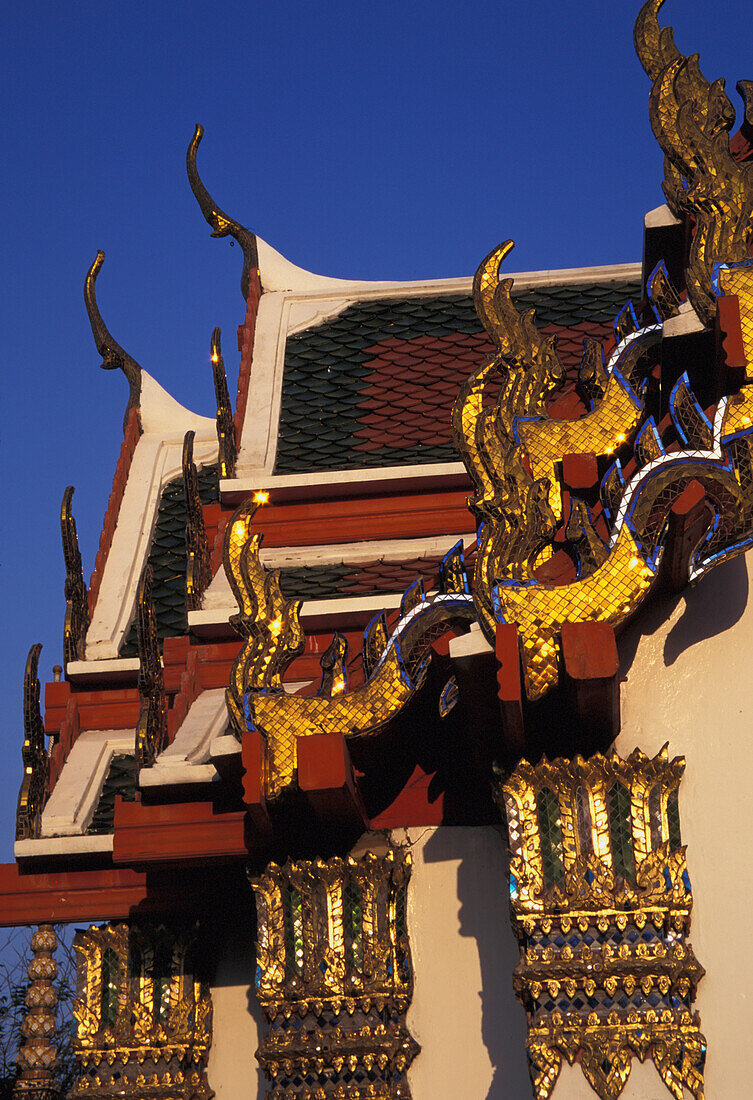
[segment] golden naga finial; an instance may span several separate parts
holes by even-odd
[[[400,620],[388,639],[385,621],[380,615],[367,629],[364,641],[366,683],[347,691],[345,667],[346,641],[337,633],[322,660],[322,683],[317,697],[285,693],[281,677],[292,660],[302,652],[305,641],[298,616],[301,601],[285,599],[279,584],[279,570],[267,570],[259,560],[260,534],[252,532],[251,522],[257,506],[252,499],[236,510],[225,531],[224,567],[240,611],[229,620],[244,640],[232,669],[226,699],[232,725],[238,736],[250,728],[264,733],[266,758],[265,777],[266,797],[274,802],[295,784],[298,738],[318,734],[339,734],[351,739],[376,736],[397,717],[424,681],[432,644],[452,626],[464,625],[475,618],[472,598],[459,583],[463,568],[458,546],[452,549],[453,561],[438,596],[427,596],[420,585],[411,586],[401,607]]]
[[[98,275],[105,259],[105,252],[98,250],[96,257],[87,274],[84,286],[84,300],[96,347],[103,360],[101,367],[107,370],[121,368],[129,383],[129,398],[124,417],[124,428],[127,424],[130,411],[133,407],[139,412],[140,402],[142,368],[113,338],[103,320],[96,301],[95,286]]]
[[[258,253],[256,235],[223,212],[213,200],[199,176],[196,161],[198,147],[203,136],[204,127],[196,123],[194,134],[188,147],[186,160],[189,183],[205,219],[212,229],[212,236],[219,238],[230,235],[240,246],[243,252],[244,260],[241,278],[241,291],[245,301],[249,294],[251,271],[258,268]]]
[[[482,262],[475,281],[476,307],[496,349],[462,388],[452,412],[456,444],[477,490],[470,503],[480,519],[473,597],[480,625],[491,642],[500,622],[518,625],[526,690],[530,700],[542,696],[559,682],[560,631],[563,623],[599,620],[618,625],[635,612],[656,579],[664,544],[668,511],[693,478],[702,484],[718,520],[696,548],[690,562],[690,579],[695,579],[725,557],[738,553],[753,542],[753,496],[748,491],[752,456],[735,435],[741,430],[753,439],[753,399],[745,395],[720,402],[713,425],[696,401],[684,375],[672,392],[670,412],[680,449],[668,452],[645,408],[645,382],[656,364],[663,319],[677,311],[676,297],[663,271],[657,269],[648,280],[648,297],[653,319],[640,323],[630,302],[619,312],[615,322],[616,347],[605,366],[600,348],[587,343],[579,375],[592,385],[591,410],[574,420],[551,419],[547,411],[548,398],[560,387],[561,371],[554,347],[536,328],[531,313],[518,313],[511,296],[512,280],[500,278],[499,263],[512,247],[507,241]],[[609,523],[598,533],[586,504],[571,497],[567,514],[560,493],[558,465],[566,454],[594,454],[613,462],[603,479],[600,505]],[[565,550],[578,563],[574,580],[557,584],[541,580],[538,572],[555,550],[554,535],[560,529]],[[752,268],[743,264],[729,274],[743,314]],[[628,483],[613,456],[631,454],[638,467]]]
[[[695,225],[685,274],[689,298],[701,320],[708,326],[715,314],[716,302],[712,287],[714,264],[748,260],[753,242],[753,163],[739,163],[732,154],[729,137],[736,113],[726,93],[723,78],[710,83],[701,73],[697,53],[685,58],[675,46],[671,28],[658,28],[658,13],[665,0],[646,0],[638,15],[634,30],[635,47],[641,64],[653,83],[648,104],[651,127],[665,155],[665,177],[663,188],[670,209],[677,218],[691,217]],[[746,107],[746,121],[751,108],[750,81],[744,81],[737,85]]]

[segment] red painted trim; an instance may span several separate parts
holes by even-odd
[[[323,734],[299,738],[297,742],[297,763],[299,788],[320,821],[356,824],[362,829],[366,827],[366,814],[356,784],[349,752],[344,737],[340,734]]]
[[[91,576],[88,597],[90,615],[93,613],[114,534],[133,456],[141,431],[137,408],[131,408],[128,418],[113,481],[113,485],[105,515],[93,572]]]
[[[574,454],[565,454],[562,458],[562,480],[563,488],[577,495],[578,491],[591,490],[599,484],[600,480],[596,455],[592,453]]]
[[[132,909],[147,900],[146,874],[127,869],[110,869],[52,873],[21,873],[16,864],[1,864],[0,869],[0,925],[5,926],[51,922],[92,921],[120,919],[128,917]]]
[[[465,533],[472,524],[466,505],[467,493],[463,490],[437,491],[405,494],[389,497],[375,497],[287,504],[270,503],[258,511],[254,519],[254,529],[263,533],[265,547],[320,545],[349,542]]]
[[[137,688],[115,688],[85,691],[78,691],[65,681],[45,684],[45,729],[48,734],[62,733],[63,723],[70,718],[69,701],[74,700],[79,716],[80,728],[85,730],[102,729],[123,729],[135,726],[138,719],[140,702]]]
[[[258,835],[265,836],[271,832],[271,824],[266,805],[264,785],[266,746],[264,737],[257,730],[249,730],[244,732],[242,740],[243,796],[250,820],[251,829]]]
[[[616,676],[619,670],[619,659],[613,625],[599,621],[586,621],[584,622],[566,622],[562,624],[561,633],[565,671],[571,679],[582,681],[611,678]]]
[[[726,366],[731,370],[745,370],[747,364],[742,333],[739,305],[739,299],[737,295],[721,295],[717,301],[717,320]]]
[[[113,862],[117,865],[140,866],[199,860],[244,857],[248,854],[245,838],[245,812],[217,813],[211,802],[175,803],[159,805],[147,805],[116,798],[115,809]]]

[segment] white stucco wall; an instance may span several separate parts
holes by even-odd
[[[512,971],[519,955],[510,924],[506,879],[505,843],[496,828],[444,827],[437,829],[415,828],[393,832],[395,843],[410,843],[414,867],[409,892],[408,922],[415,977],[414,998],[406,1019],[410,1030],[422,1049],[408,1074],[413,1100],[508,1100],[529,1096],[530,1088],[525,1055],[525,1017],[512,992]]]
[[[216,1100],[260,1100],[265,1094],[265,1079],[255,1058],[262,1022],[262,1014],[253,992],[255,965],[255,947],[252,933],[243,926],[243,934],[233,934],[231,929],[224,931],[219,949],[215,976],[211,989],[213,1005],[213,1038],[208,1065],[207,1080],[215,1093]]]

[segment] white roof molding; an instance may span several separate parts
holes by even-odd
[[[184,436],[186,431],[195,430],[198,436],[210,438],[217,433],[215,419],[195,414],[178,402],[146,371],[142,369],[139,406],[141,422],[144,433],[166,433],[171,434],[180,430]]]
[[[167,484],[181,474],[184,431],[191,428],[175,422],[170,434],[145,433],[139,438],[133,456],[112,542],[105,566],[96,605],[86,639],[85,658],[87,662],[102,659],[117,659],[120,647],[133,617],[138,585],[148,554],[162,491]],[[217,461],[218,448],[214,421],[206,421],[212,428],[205,426],[194,441],[194,461],[198,467]]]
[[[264,469],[248,470],[242,476],[220,480],[220,494],[223,501],[231,504],[243,501],[256,490],[263,489],[271,492],[275,503],[303,499],[335,497],[378,495],[383,492],[408,492],[421,489],[463,487],[471,488],[470,478],[463,463],[457,462],[417,464],[402,466],[360,468],[277,475],[267,473]]]
[[[104,835],[55,837],[47,838],[29,839],[16,841],[14,845],[14,855],[17,860],[32,859],[41,857],[70,856],[87,856],[93,854],[113,852],[114,838],[113,833]]]
[[[261,548],[260,561],[268,568],[299,568],[312,565],[355,564],[371,561],[400,562],[410,558],[444,555],[460,540],[466,548],[476,541],[476,533],[472,532],[464,535],[447,535],[409,539],[395,539],[314,546],[269,548]],[[230,615],[238,611],[223,565],[218,571],[204,595],[202,611],[221,611]]]
[[[261,238],[256,236],[261,280],[265,292],[291,292],[295,294],[330,293],[346,291],[350,294],[372,290],[384,290],[390,293],[417,290],[423,293],[443,290],[472,289],[473,275],[436,279],[402,280],[360,280],[326,276],[314,273],[294,264]],[[510,273],[509,277],[524,285],[529,280],[546,280],[550,282],[571,281],[593,281],[594,277],[615,277],[624,278],[626,269],[641,266],[633,264],[620,264],[571,269],[547,269],[538,271]],[[568,279],[573,275],[578,276],[575,280]]]
[[[41,837],[56,837],[79,836],[85,833],[95,812],[112,759],[116,754],[133,755],[135,747],[135,729],[115,730],[82,731],[70,752],[42,814],[41,825]]]
[[[663,335],[667,338],[676,337],[702,331],[706,328],[690,302],[683,302],[676,315],[665,320],[663,324]]]
[[[211,741],[225,734],[229,725],[224,688],[204,690],[191,705],[171,745],[161,753],[152,767],[142,769],[139,774],[139,786],[146,787],[181,784],[214,782],[218,773],[209,761]]]
[[[673,214],[667,204],[662,205],[647,212],[644,218],[644,226],[646,229],[655,228],[660,228],[680,224],[680,220]]]
[[[69,661],[66,667],[66,678],[78,684],[103,682],[107,684],[126,682],[133,683],[138,675],[140,664],[139,657],[133,658],[117,658],[108,660],[104,659],[96,661]]]
[[[371,596],[334,598],[304,601],[299,614],[301,625],[304,630],[329,630],[349,628],[357,629],[365,627],[373,616],[382,610],[389,611],[399,608],[403,593],[383,593]],[[237,613],[237,605],[207,610],[189,611],[188,616],[189,631],[198,636],[216,637],[238,637],[229,621],[231,615]],[[435,595],[435,590],[428,590],[427,595]]]

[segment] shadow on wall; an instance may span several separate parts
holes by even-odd
[[[747,604],[749,584],[745,557],[741,555],[719,566],[693,587],[688,587],[680,593],[660,595],[645,611],[641,610],[635,622],[629,625],[620,636],[621,675],[625,676],[632,665],[641,637],[655,634],[667,621],[681,602],[685,603],[681,614],[668,632],[664,642],[663,658],[665,667],[671,666],[681,654],[698,643],[724,633],[740,620]]]
[[[524,1099],[532,1094],[526,1058],[526,1026],[524,1010],[513,994],[512,973],[519,960],[519,950],[510,924],[508,893],[508,862],[506,842],[502,828],[459,828],[438,829],[425,844],[423,858],[428,863],[459,860],[457,886],[459,930],[461,935],[475,939],[478,947],[482,987],[480,991],[482,1037],[493,1068],[493,1077],[486,1096],[472,1100],[507,1100],[511,1097]]]
[[[256,936],[255,908],[251,890],[241,874],[235,883],[228,877],[221,903],[214,906],[207,921],[206,964],[212,973],[213,1038],[208,1067],[208,1081],[218,1100],[257,1100],[265,1095],[268,1084],[255,1056],[264,1027],[262,1011],[255,994],[254,981],[256,962],[255,942]],[[208,895],[218,898],[208,889]]]

